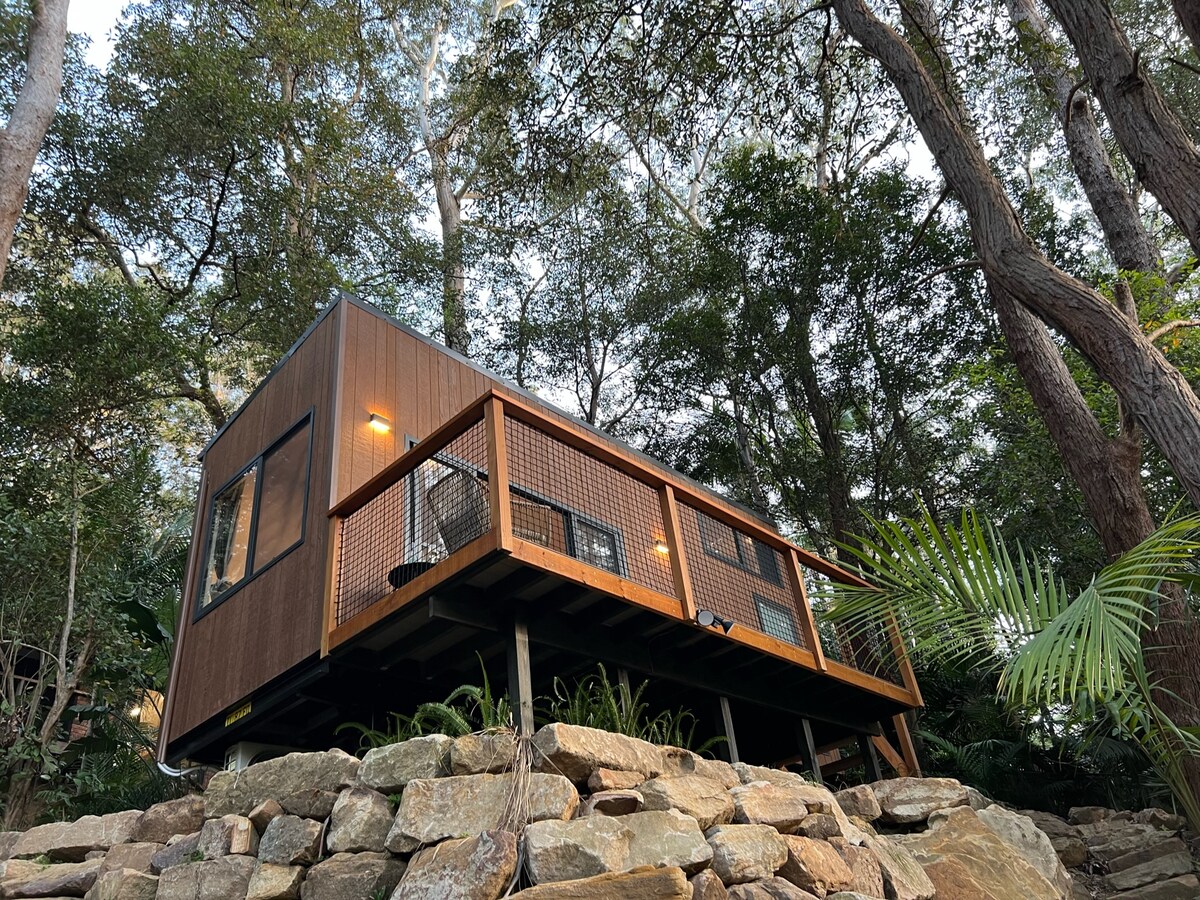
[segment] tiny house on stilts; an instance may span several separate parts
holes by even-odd
[[[261,750],[323,748],[355,740],[334,730],[348,720],[384,725],[388,711],[405,712],[480,678],[480,662],[512,699],[516,727],[532,728],[534,698],[551,693],[554,675],[570,680],[603,665],[615,676],[649,684],[646,700],[696,713],[699,734],[727,736],[720,752],[752,761],[792,763],[815,772],[863,762],[871,776],[882,757],[900,772],[917,766],[903,713],[920,705],[919,690],[894,628],[881,622],[876,641],[818,632],[805,589],[812,577],[852,581],[856,576],[782,538],[771,523],[480,368],[353,297],[343,296],[323,313],[205,449],[191,549],[159,749],[160,761],[245,762]],[[857,758],[830,751],[849,740],[862,748]]]

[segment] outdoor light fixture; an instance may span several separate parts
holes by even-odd
[[[371,413],[369,419],[369,424],[372,429],[380,433],[388,433],[391,429],[391,422],[385,417],[377,413]]]
[[[670,553],[670,548],[666,541],[662,539],[657,539],[654,548],[658,553],[666,555]]]
[[[699,610],[696,616],[696,621],[701,627],[712,628],[718,627],[722,629],[725,634],[729,633],[735,623],[730,619],[724,619],[709,610]]]

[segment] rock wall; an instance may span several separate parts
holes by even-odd
[[[523,743],[507,733],[451,738],[433,735],[369,751],[362,761],[342,752],[298,753],[213,777],[205,793],[133,811],[0,835],[0,898],[86,897],[95,900],[419,900],[494,900],[512,891],[532,900],[611,898],[670,900],[952,900],[989,897],[1058,900],[1092,895],[1059,860],[1108,868],[1098,886],[1128,898],[1180,898],[1200,895],[1187,846],[1178,836],[1181,823],[1158,810],[1130,816],[1106,811],[1077,811],[1076,822],[1011,812],[950,779],[895,779],[834,793],[788,772],[705,760],[692,753],[575,726],[551,724]]]

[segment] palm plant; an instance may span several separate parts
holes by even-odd
[[[873,588],[834,584],[822,588],[830,605],[824,616],[853,634],[865,634],[883,618],[894,616],[916,656],[934,664],[964,665],[998,673],[997,697],[1009,704],[1074,710],[1102,708],[1126,738],[1136,742],[1192,824],[1200,828],[1200,800],[1190,791],[1183,768],[1185,759],[1200,752],[1200,733],[1174,723],[1156,701],[1160,688],[1151,677],[1143,654],[1142,637],[1156,622],[1164,584],[1185,582],[1200,553],[1200,517],[1182,517],[1166,523],[1133,549],[1098,572],[1083,590],[1072,594],[1050,566],[1018,546],[1011,551],[996,528],[965,510],[959,526],[940,527],[926,509],[919,518],[890,522],[871,521],[873,533],[843,547]]]

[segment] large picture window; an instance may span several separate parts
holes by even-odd
[[[205,561],[197,613],[203,613],[303,541],[307,496],[310,450],[311,414],[290,430],[215,494],[210,509]]]

